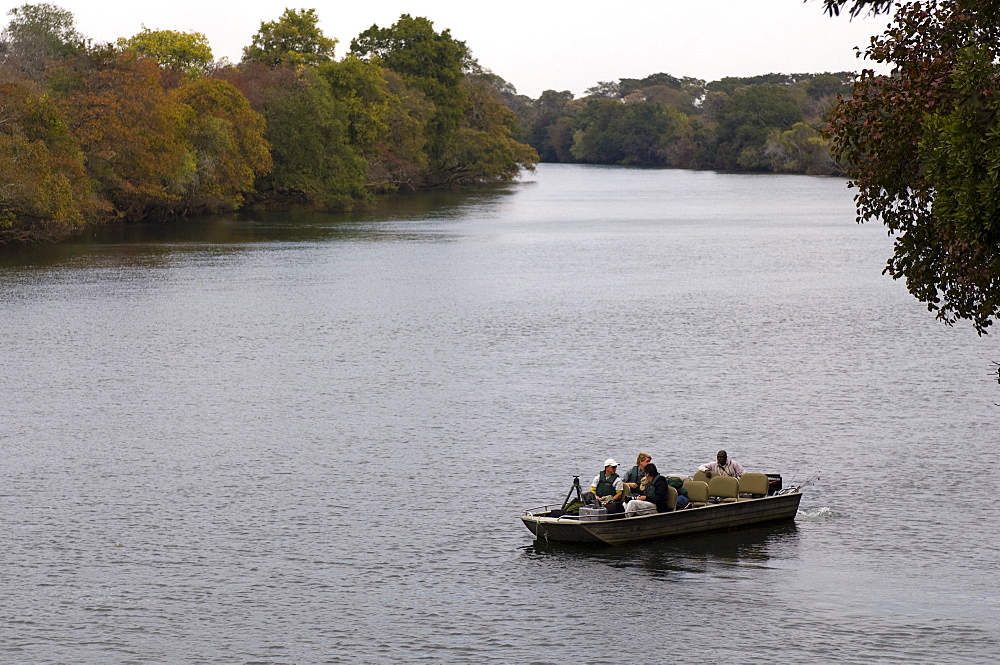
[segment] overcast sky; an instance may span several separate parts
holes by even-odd
[[[216,58],[227,57],[235,63],[263,22],[277,19],[286,7],[316,9],[324,35],[338,39],[337,58],[345,55],[353,38],[373,24],[388,28],[404,13],[430,18],[438,32],[449,28],[453,37],[465,41],[481,64],[514,85],[520,93],[536,98],[546,89],[569,90],[578,96],[598,82],[641,77],[658,72],[711,80],[727,76],[749,76],[774,72],[856,71],[871,65],[855,57],[854,46],[866,47],[871,36],[885,30],[887,18],[830,18],[823,12],[821,0],[629,0],[586,4],[559,0],[509,0],[492,4],[460,0],[377,0],[373,2],[295,2],[264,0],[170,0],[146,4],[122,0],[45,0],[74,13],[77,30],[99,43],[137,34],[142,27],[204,33]],[[8,10],[26,3],[0,0],[2,26],[9,22]]]

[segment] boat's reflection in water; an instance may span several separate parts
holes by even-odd
[[[768,568],[773,560],[794,557],[799,543],[799,531],[794,521],[784,521],[768,525],[688,535],[681,538],[615,547],[549,542],[540,538],[525,548],[525,556],[550,558],[559,567],[588,568],[596,565],[638,569],[653,577],[678,578],[693,574],[723,574],[735,568]]]

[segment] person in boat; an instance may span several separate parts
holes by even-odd
[[[620,512],[621,503],[624,492],[624,483],[617,473],[618,464],[612,457],[604,462],[604,469],[594,479],[590,487],[590,491],[584,498],[596,499],[601,505],[607,508],[609,513]]]
[[[646,486],[645,494],[640,495],[629,501],[625,506],[626,516],[654,514],[668,511],[668,501],[669,493],[667,479],[659,474],[655,464],[650,462],[645,465]]]
[[[734,460],[728,458],[727,452],[723,450],[718,451],[716,461],[701,465],[698,470],[704,472],[708,478],[717,475],[733,477],[737,479],[745,473],[744,467]]]
[[[637,457],[636,464],[626,474],[623,479],[624,484],[630,488],[630,494],[634,496],[643,493],[644,489],[645,473],[644,468],[651,460],[651,456],[645,453],[640,452]]]

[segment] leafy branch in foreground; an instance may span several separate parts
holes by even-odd
[[[879,219],[895,237],[894,253],[884,270],[894,278],[905,278],[908,290],[947,324],[968,319],[980,335],[1000,316],[1000,66],[1000,3],[995,0],[932,0],[899,5],[892,24],[884,34],[873,39],[865,54],[872,61],[894,65],[890,75],[863,70],[849,99],[843,99],[831,118],[832,153],[844,163],[853,186],[857,188],[858,222]]]

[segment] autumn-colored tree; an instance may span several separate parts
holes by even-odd
[[[112,203],[118,217],[128,220],[163,214],[171,209],[197,169],[184,138],[184,107],[169,98],[160,84],[160,68],[154,60],[131,53],[107,50],[96,50],[67,62],[52,74],[52,87],[60,94],[59,103],[85,155],[88,172],[97,185],[99,194]]]
[[[14,77],[9,72],[0,72],[0,242],[57,239],[79,230],[100,211],[101,207],[83,165],[83,158],[76,140],[70,135],[66,122],[53,100],[32,82]]]
[[[858,221],[880,219],[895,237],[894,251],[885,271],[895,278],[905,278],[908,290],[946,323],[969,319],[980,334],[1000,315],[1000,111],[1000,3],[995,0],[930,0],[899,5],[890,28],[867,48],[866,57],[875,62],[893,64],[893,71],[886,76],[863,70],[850,98],[843,100],[832,118],[833,151],[844,163],[857,193]]]
[[[246,195],[253,192],[256,179],[269,171],[271,167],[269,145],[264,137],[265,122],[262,116],[251,109],[246,97],[230,84],[218,79],[200,78],[173,91],[172,98],[186,107],[184,128],[195,168],[183,190],[181,199],[174,207],[180,212],[218,212],[234,210],[242,204]]]

